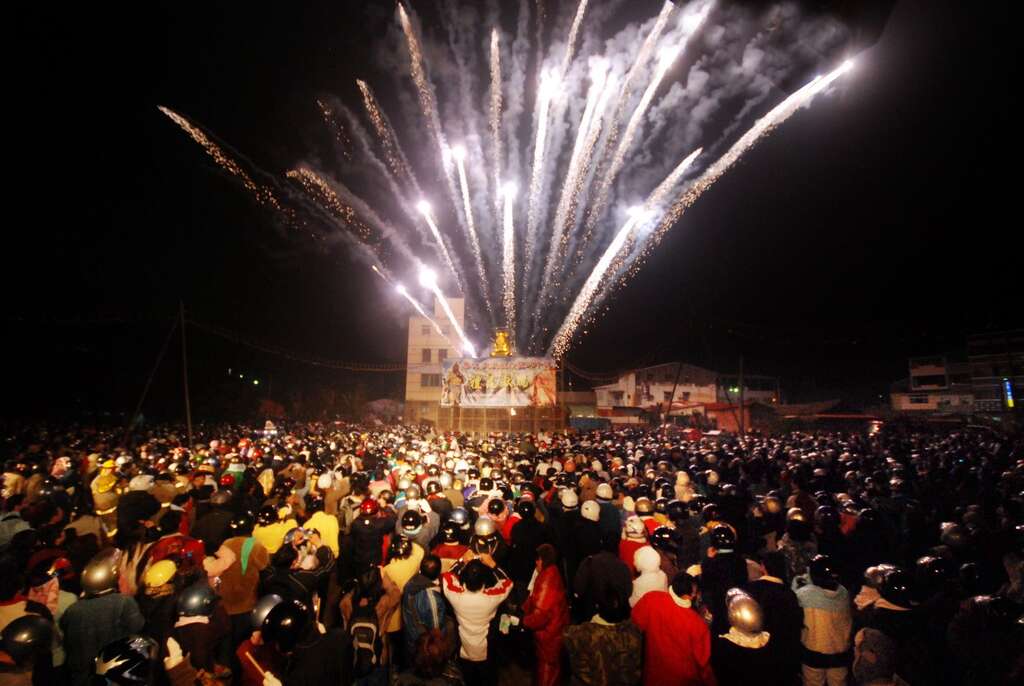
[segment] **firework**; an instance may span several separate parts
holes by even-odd
[[[538,117],[532,169],[529,188],[526,245],[525,250],[526,254],[532,254],[538,228],[540,195],[544,169],[544,158],[548,125],[548,115],[551,103],[559,87],[559,78],[549,70],[542,77],[538,95]]]
[[[514,337],[516,312],[515,283],[515,236],[513,222],[513,210],[516,188],[514,183],[509,182],[505,184],[502,190],[504,199],[503,246],[503,271],[504,293],[504,306],[506,318],[506,325]]]
[[[319,204],[339,218],[352,228],[362,240],[366,241],[371,238],[371,228],[359,218],[354,208],[341,200],[338,195],[324,179],[311,170],[303,168],[286,171],[286,176],[299,182],[310,196]]]
[[[438,250],[451,272],[457,283],[461,283],[461,279],[436,223],[433,218],[431,205],[426,200],[422,200],[417,203],[417,209],[422,215],[433,235]]]
[[[462,344],[462,349],[469,352],[470,356],[475,357],[475,350],[455,316],[448,303],[445,297],[438,287],[436,275],[431,269],[425,267],[420,269],[419,276],[420,285],[430,290],[434,294]]]
[[[416,299],[411,296],[403,284],[400,283],[395,286],[395,290],[409,302],[417,312],[421,316],[428,320],[438,334],[443,336],[445,335],[442,328],[433,317],[428,314]]]
[[[407,179],[411,185],[414,192],[419,194],[419,185],[411,171],[393,128],[388,119],[383,113],[372,90],[366,82],[358,79],[356,83],[362,94],[364,107],[385,152],[385,159],[392,174],[397,177]]]
[[[565,79],[568,74],[579,30],[588,4],[588,0],[580,0],[571,27],[567,42],[561,73],[561,78]]]
[[[457,167],[467,225],[467,231],[470,241],[470,247],[474,256],[480,282],[480,287],[485,305],[493,321],[493,316],[483,261],[473,215],[472,205],[465,167],[466,150],[462,145],[451,148],[451,153]]]
[[[500,214],[502,199],[501,179],[502,159],[501,121],[502,105],[500,46],[499,34],[497,28],[493,28],[491,33],[490,56],[490,73],[491,83],[489,121],[493,147],[492,160],[494,184],[495,216]]]

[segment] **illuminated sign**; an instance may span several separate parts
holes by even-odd
[[[1012,383],[1008,378],[1004,378],[1003,382],[1005,397],[1006,406],[1011,409],[1014,409],[1015,403],[1013,393]]]

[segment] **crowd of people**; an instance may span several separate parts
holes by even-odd
[[[791,433],[773,436],[687,438],[666,428],[629,428],[581,433],[469,436],[433,432],[429,427],[270,423],[262,427],[227,425],[198,427],[191,443],[176,426],[121,431],[38,425],[7,427],[0,525],[0,684],[305,686],[331,684],[447,686],[531,682],[540,686],[778,685],[1019,684],[1024,680],[1024,440],[979,429],[884,429],[878,433]]]

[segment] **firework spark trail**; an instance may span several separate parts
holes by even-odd
[[[494,189],[495,217],[499,216],[502,204],[502,189],[501,185],[502,163],[501,119],[502,111],[501,71],[500,52],[500,40],[498,31],[496,27],[492,28],[490,48],[490,74],[491,82],[489,120],[489,127],[492,140],[492,165],[494,176]]]
[[[338,145],[338,149],[344,159],[349,162],[353,161],[351,152],[352,142],[343,126],[337,119],[331,107],[318,98],[316,102],[324,121],[334,134],[335,140]]]
[[[308,195],[317,203],[350,226],[364,242],[370,240],[372,232],[371,228],[359,218],[352,206],[343,202],[337,194],[323,178],[308,168],[300,168],[287,171],[285,176],[299,182]]]
[[[493,322],[494,316],[490,298],[490,291],[484,267],[478,236],[476,231],[471,199],[465,167],[465,160],[466,152],[464,147],[457,146],[451,150],[457,167],[467,225],[467,230],[470,240],[470,247],[474,257],[478,274],[483,301]]]
[[[695,35],[711,10],[713,3],[707,2],[697,13],[687,18],[686,32],[680,44],[665,49],[660,56],[654,76],[645,90],[639,103],[631,115],[625,130],[616,147],[607,171],[602,178],[595,198],[588,211],[582,239],[584,243],[589,240],[595,225],[606,209],[612,186],[625,163],[626,157],[631,148],[649,107],[661,83],[677,57],[684,50],[689,39]]]
[[[428,320],[438,334],[444,336],[445,335],[441,327],[433,317],[428,314],[418,301],[409,294],[405,286],[399,283],[395,287],[396,291],[406,299],[421,316]],[[455,345],[453,347],[459,348],[461,346]]]
[[[465,292],[464,284],[462,282],[460,273],[457,269],[447,248],[440,231],[433,217],[430,205],[425,201],[419,201],[417,207],[429,227],[440,252],[445,262],[452,274],[460,291]]]
[[[454,207],[458,207],[457,193],[451,171],[451,166],[445,162],[449,156],[449,149],[440,122],[440,117],[434,91],[425,71],[422,49],[418,38],[403,4],[401,2],[397,5],[410,56],[410,73],[417,90],[420,106],[430,132],[441,154],[441,165],[445,178],[450,201]]]
[[[630,217],[603,254],[582,287],[572,306],[568,315],[551,342],[549,353],[561,358],[567,349],[576,330],[591,306],[606,273],[614,266],[616,272],[621,266],[622,259],[619,255],[635,227],[640,223],[651,219],[655,209],[663,203],[667,195],[679,182],[702,151],[699,147],[680,162],[677,166],[649,196],[642,206],[630,209]]]
[[[558,77],[550,72],[546,72],[542,75],[538,96],[538,109],[537,126],[532,168],[529,189],[527,221],[527,231],[525,245],[525,255],[533,255],[540,212],[539,204],[544,168],[544,161],[548,124],[548,115],[551,102],[559,86]],[[529,266],[533,260],[525,260],[526,278],[529,279]]]
[[[462,343],[462,348],[473,357],[476,356],[474,347],[467,337],[462,327],[459,323],[449,305],[446,298],[440,290],[438,286],[435,273],[431,270],[426,268],[422,268],[419,275],[420,284],[433,292],[453,328]]]
[[[582,168],[581,159],[591,137],[591,130],[595,112],[604,92],[608,65],[604,60],[594,65],[592,73],[592,83],[588,92],[587,101],[578,130],[568,169],[553,223],[553,231],[540,289],[541,294],[547,292],[563,241],[570,208],[573,198],[578,196],[581,184],[578,178]],[[535,319],[540,316],[540,308],[535,308]]]
[[[573,334],[580,323],[599,285],[604,274],[611,265],[613,260],[622,248],[634,226],[641,217],[641,212],[632,212],[630,217],[620,229],[596,265],[577,296],[566,318],[553,339],[548,350],[548,354],[560,359],[566,351]]]
[[[564,80],[568,75],[580,27],[582,23],[588,4],[588,0],[580,0],[570,31],[567,42],[561,72],[561,78]]]
[[[356,83],[362,94],[364,107],[385,152],[385,159],[392,174],[397,177],[406,179],[411,187],[411,191],[417,196],[422,195],[422,191],[403,151],[393,127],[387,117],[383,112],[372,90],[365,81],[357,80]]]
[[[668,230],[679,221],[687,209],[692,206],[703,193],[726,173],[748,151],[801,108],[810,104],[814,97],[825,90],[838,78],[852,68],[852,62],[848,60],[824,77],[817,77],[789,97],[760,119],[717,160],[704,171],[676,200],[661,221],[642,243],[636,257],[629,260],[623,259],[616,271],[621,272],[628,269],[633,269],[646,258]],[[582,319],[583,313],[577,313],[576,322],[572,323],[567,319],[563,326],[567,331],[567,336],[560,330],[556,339],[559,343],[558,348],[563,355],[571,341],[571,335]],[[663,198],[671,190],[665,182],[654,192]],[[619,286],[626,281],[626,276],[619,280]]]
[[[291,215],[283,206],[269,187],[257,183],[243,168],[239,163],[197,126],[191,123],[187,118],[164,106],[158,106],[158,109],[182,129],[197,143],[204,149],[207,153],[221,168],[240,179],[243,185],[254,197],[258,204],[270,206],[287,217]]]
[[[504,306],[506,318],[506,325],[515,339],[516,302],[515,285],[515,237],[513,219],[514,202],[516,191],[514,184],[506,183],[502,190],[504,201],[503,246],[503,272],[504,294]]]

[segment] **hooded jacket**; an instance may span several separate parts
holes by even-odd
[[[648,545],[637,550],[634,560],[639,576],[633,580],[632,591],[629,601],[631,607],[635,607],[642,597],[650,591],[659,591],[666,592],[668,588],[668,579],[665,573],[660,568],[661,560],[660,556],[656,550]]]
[[[716,681],[710,665],[711,653],[711,635],[706,623],[693,609],[681,606],[671,594],[663,591],[654,591],[645,595],[632,610],[632,621],[645,635],[644,668],[644,686],[714,686]]]
[[[552,564],[541,571],[534,582],[533,590],[523,606],[523,624],[534,632],[537,661],[550,663],[559,661],[562,644],[562,635],[565,627],[569,625],[569,611],[565,587],[557,565]]]
[[[607,551],[602,551],[585,559],[581,564],[572,585],[575,600],[574,606],[582,617],[592,617],[596,611],[596,602],[611,592],[624,600],[632,593],[632,574],[628,566],[615,555]]]
[[[564,634],[564,642],[570,660],[573,686],[634,686],[641,681],[643,661],[643,636],[630,620],[612,624],[596,616],[592,621],[567,627]]]

